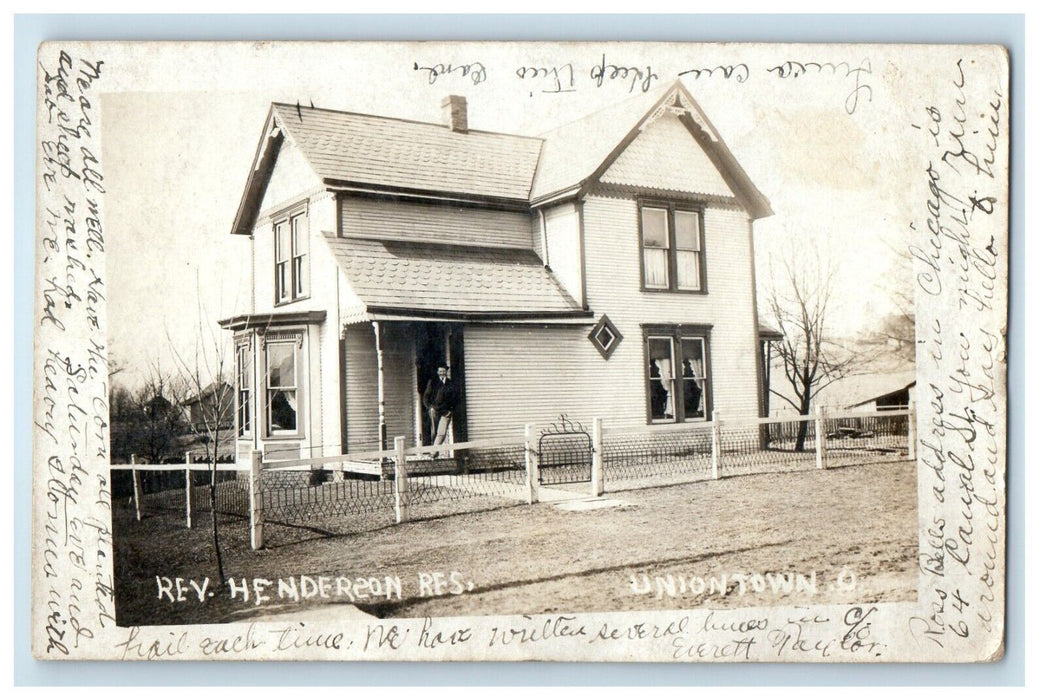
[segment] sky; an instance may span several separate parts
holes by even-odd
[[[889,47],[858,46],[629,44],[281,44],[277,43],[97,45],[109,70],[101,107],[109,300],[108,323],[111,356],[124,367],[123,382],[139,382],[151,365],[173,368],[172,348],[191,356],[193,339],[212,336],[217,320],[245,309],[248,242],[229,233],[270,102],[279,101],[441,123],[440,101],[450,93],[468,98],[470,128],[536,135],[638,94],[652,103],[679,75],[753,181],[768,198],[776,214],[754,223],[758,281],[765,292],[771,269],[791,249],[805,266],[816,257],[836,267],[836,333],[847,336],[869,331],[892,307],[889,290],[911,282],[890,251],[905,247],[923,178],[905,147],[921,111],[920,80],[930,72],[926,55],[906,50],[903,63]],[[559,87],[574,89],[555,93],[556,79],[520,77],[521,67],[558,68]],[[935,54],[936,65],[947,65],[947,57]]]

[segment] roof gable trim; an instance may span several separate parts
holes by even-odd
[[[690,130],[697,142],[706,153],[727,183],[737,194],[744,207],[753,218],[761,218],[773,214],[768,201],[746,174],[725,144],[707,116],[678,79],[612,150],[596,170],[580,182],[577,196],[582,197],[590,193],[613,163],[650,124],[667,113],[680,117],[680,121]]]

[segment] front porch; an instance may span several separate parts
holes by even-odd
[[[343,453],[390,448],[394,437],[405,436],[409,447],[432,445],[433,428],[422,400],[428,382],[436,380],[439,366],[449,366],[449,379],[456,387],[458,396],[448,434],[449,442],[467,441],[466,385],[464,375],[464,343],[461,323],[407,320],[403,321],[371,321],[344,326],[341,352],[344,405]],[[426,457],[418,454],[413,459],[420,460]]]

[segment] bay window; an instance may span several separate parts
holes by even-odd
[[[284,340],[267,340],[265,347],[266,435],[273,436],[299,434],[299,384],[300,344],[296,339]]]
[[[241,436],[251,435],[251,387],[253,383],[252,374],[251,345],[246,342],[237,344],[236,349],[236,401],[237,433]]]

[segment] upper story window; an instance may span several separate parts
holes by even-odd
[[[643,290],[706,292],[702,217],[699,211],[680,208],[673,204],[641,206],[640,220],[642,244],[642,268]]]
[[[299,211],[275,222],[274,227],[275,263],[275,304],[286,303],[309,296],[308,280],[308,219],[305,211]]]

